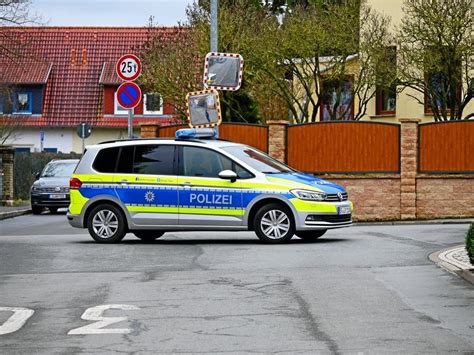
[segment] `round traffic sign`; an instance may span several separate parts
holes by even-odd
[[[123,80],[128,81],[132,81],[136,79],[141,73],[141,62],[138,57],[132,54],[126,54],[117,61],[116,68],[117,75]]]
[[[90,124],[86,123],[81,123],[77,128],[77,133],[80,138],[88,138],[91,134],[92,129]]]
[[[141,100],[142,95],[141,90],[138,85],[132,82],[125,82],[118,87],[117,94],[117,100],[121,107],[125,109],[131,109],[137,106]]]

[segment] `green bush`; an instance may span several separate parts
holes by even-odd
[[[72,154],[41,152],[43,153],[36,152],[32,153],[15,153],[14,162],[14,198],[17,199],[28,200],[30,197],[30,189],[32,184],[35,180],[35,175],[43,170],[43,169],[48,162],[54,159],[76,159],[80,158],[80,154],[70,153]]]
[[[474,223],[471,223],[470,227],[466,235],[466,248],[470,261],[471,264],[474,265]]]

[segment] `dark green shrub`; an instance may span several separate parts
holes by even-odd
[[[466,248],[470,261],[471,264],[474,265],[474,223],[471,223],[470,227],[466,235]]]
[[[35,181],[35,175],[43,170],[44,166],[50,161],[54,159],[78,159],[82,155],[73,153],[69,154],[59,153],[36,152],[32,153],[15,153],[14,162],[14,198],[17,199],[28,200],[32,183]]]

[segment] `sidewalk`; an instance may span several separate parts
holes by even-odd
[[[466,249],[464,244],[444,249],[434,253],[429,256],[429,259],[434,262],[439,266],[450,272],[460,276],[469,282],[474,284],[474,266],[470,263]]]
[[[31,213],[31,206],[29,205],[22,205],[18,206],[10,207],[4,206],[0,206],[0,220],[2,220],[19,216]]]

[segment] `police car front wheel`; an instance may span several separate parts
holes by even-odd
[[[101,204],[101,205],[94,207],[90,213],[87,220],[87,226],[90,234],[95,241],[102,243],[115,243],[122,240],[126,233],[126,225],[124,216],[118,208],[110,204]]]
[[[289,209],[279,204],[270,204],[265,206],[264,206],[256,213],[254,221],[254,229],[259,239],[264,242],[274,244],[287,242],[294,236],[295,228],[293,218],[291,212]]]

